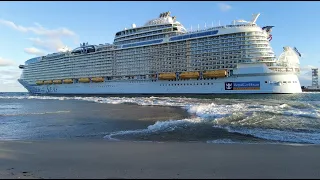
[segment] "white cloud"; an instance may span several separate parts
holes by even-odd
[[[14,62],[14,61],[0,57],[0,67],[3,66],[13,66],[17,64]]]
[[[0,19],[0,26],[4,26],[12,29],[18,32],[23,33],[36,35],[36,38],[30,38],[28,39],[32,46],[23,49],[25,53],[36,55],[38,56],[53,52],[60,51],[64,51],[69,48],[63,43],[70,38],[76,44],[78,44],[78,37],[76,33],[64,27],[51,29],[44,27],[38,23],[34,23],[30,26],[23,26],[7,20]],[[26,92],[26,90],[17,80],[19,79],[21,72],[16,63],[13,61],[6,59],[0,57],[0,92],[22,92],[20,91]]]
[[[73,49],[68,48],[70,47],[64,46],[66,47],[59,48],[58,51],[61,52],[71,51]]]
[[[17,81],[19,79],[21,72],[21,70],[17,67],[7,68],[9,67],[3,68],[5,67],[0,67],[0,92],[24,92],[28,91]]]
[[[0,25],[3,25],[18,31],[20,32],[27,33],[29,32],[34,34],[40,36],[40,38],[28,38],[33,44],[34,47],[29,48],[25,48],[24,51],[29,54],[39,55],[43,55],[49,53],[59,51],[65,51],[65,49],[70,49],[63,43],[64,38],[71,38],[75,44],[79,44],[78,37],[75,32],[63,27],[62,28],[50,29],[44,27],[40,24],[38,23],[34,23],[34,25],[29,27],[18,25],[13,22],[7,20],[1,19],[0,20]]]
[[[29,48],[25,48],[24,51],[29,54],[40,56],[46,55],[45,54],[45,53],[38,49],[36,48],[33,47]]]
[[[11,28],[21,32],[32,32],[38,35],[41,35],[54,38],[61,37],[75,37],[76,35],[74,32],[66,28],[51,29],[47,29],[42,26],[38,23],[35,23],[36,26],[34,27],[26,27],[19,25],[17,25],[13,22],[1,19],[0,20],[0,24],[4,25]]]
[[[219,3],[218,6],[220,10],[224,12],[229,11],[232,7],[230,5],[223,3]]]
[[[43,49],[47,51],[58,51],[63,48],[67,46],[65,45],[64,44],[61,39],[48,39],[32,38],[28,38],[33,44],[33,46],[38,47],[38,48]]]

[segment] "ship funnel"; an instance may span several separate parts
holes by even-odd
[[[136,24],[132,24],[132,28],[136,28]]]

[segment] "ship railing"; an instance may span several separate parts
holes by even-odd
[[[257,60],[257,62],[269,62],[276,63],[276,60],[271,60],[273,59],[269,60],[265,59],[266,60]]]
[[[290,67],[270,67],[268,68],[276,72],[291,72],[300,73],[300,69],[296,67],[288,68]]]
[[[221,29],[232,28],[237,27],[235,28],[242,27],[256,27],[256,25],[254,24],[241,24],[239,25],[228,25],[213,27],[208,28],[199,30],[187,31],[189,32],[183,34],[187,34],[199,32],[203,32],[217,29]]]

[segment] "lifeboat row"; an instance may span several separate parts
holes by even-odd
[[[36,81],[36,84],[38,85],[42,85],[59,84],[63,84],[61,83],[67,84],[71,84],[73,83],[73,79],[64,79],[62,80],[40,80]],[[102,82],[104,82],[104,78],[102,77],[95,77],[91,78],[91,81],[95,83]],[[90,82],[90,78],[80,78],[79,77],[78,82],[83,83],[88,83]]]
[[[226,77],[227,75],[227,71],[225,70],[214,70],[210,71],[205,71],[202,73],[202,77],[205,78],[219,78]],[[200,78],[200,72],[181,72],[178,77],[181,79],[196,79]],[[159,75],[159,79],[162,80],[173,80],[177,78],[176,73],[160,73]],[[151,77],[157,77],[155,76],[157,75],[153,76]]]
[[[199,79],[200,77],[200,72],[194,71],[196,72],[184,72],[180,73],[177,77],[176,73],[160,73],[158,77],[160,81],[161,80],[175,80],[178,76],[180,80],[181,79]],[[205,78],[219,78],[226,77],[227,75],[227,71],[225,70],[214,70],[210,71],[203,71],[202,73],[202,77]],[[63,84],[61,83],[67,84],[71,84],[73,83],[73,79],[64,79],[62,80],[46,80],[42,81],[40,80],[36,81],[37,86],[38,85],[41,85],[46,84],[44,85],[53,84]],[[83,83],[91,83],[89,82],[97,83],[104,82],[104,78],[102,77],[94,77],[92,78],[80,78],[79,77],[78,82]],[[153,75],[150,77],[155,78],[157,77],[157,75]]]

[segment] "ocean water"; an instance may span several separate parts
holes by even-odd
[[[171,97],[163,96],[62,96],[37,96],[26,93],[0,93],[0,139],[5,140],[16,139],[20,140],[96,138],[108,141],[149,141],[164,142],[173,141],[215,143],[287,143],[310,144],[320,144],[320,93],[308,93],[281,95],[217,95],[195,96],[175,96]]]

